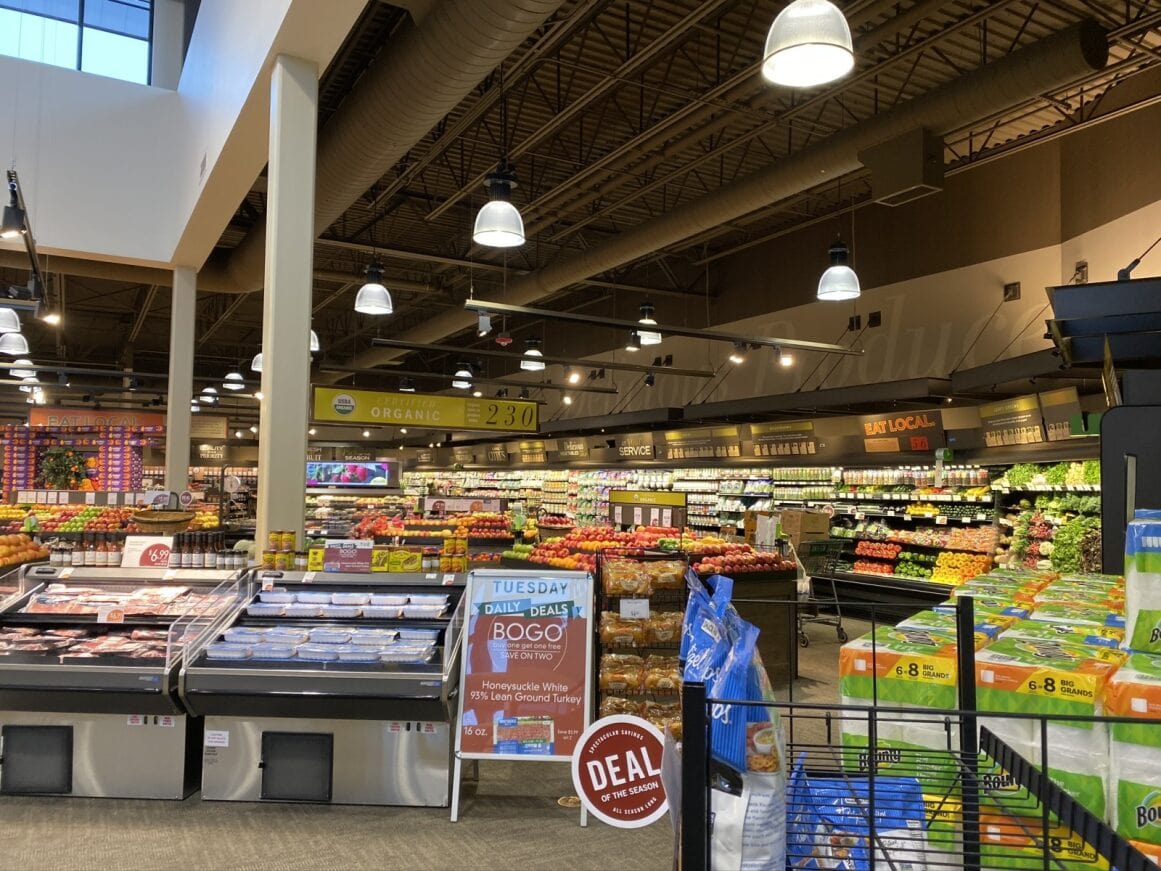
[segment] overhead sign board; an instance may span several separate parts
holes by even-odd
[[[367,424],[416,426],[445,429],[508,432],[536,432],[538,428],[538,404],[530,401],[358,390],[314,386],[312,416],[315,421]]]

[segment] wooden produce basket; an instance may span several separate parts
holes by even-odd
[[[196,514],[192,512],[174,511],[151,511],[136,512],[132,519],[144,533],[162,535],[187,531],[191,521],[195,518]]]

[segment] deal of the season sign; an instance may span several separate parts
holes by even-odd
[[[342,422],[388,426],[421,426],[461,430],[536,432],[538,428],[538,404],[530,401],[355,390],[323,387],[314,387],[312,419],[322,422]]]

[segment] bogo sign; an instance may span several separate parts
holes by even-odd
[[[577,744],[572,759],[572,772],[574,787],[590,813],[609,825],[621,828],[637,828],[653,823],[666,812],[667,803],[661,780],[662,735],[658,729],[642,718],[622,714],[599,719],[587,728]]]

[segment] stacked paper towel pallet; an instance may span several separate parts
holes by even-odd
[[[1128,529],[1125,577],[1008,571],[981,576],[958,587],[949,602],[890,627],[883,627],[842,647],[840,659],[841,698],[845,704],[955,710],[958,684],[954,607],[957,596],[971,595],[974,599],[977,705],[983,711],[1022,717],[981,717],[981,722],[1027,759],[1042,766],[1063,789],[1151,855],[1161,854],[1161,725],[1144,721],[1161,719],[1161,512],[1140,512]],[[884,717],[878,721],[876,767],[879,773],[919,777],[928,803],[929,840],[933,846],[958,849],[958,798],[946,788],[954,775],[958,736],[952,724],[918,711],[914,716]],[[999,802],[984,801],[982,822],[986,852],[991,832],[995,833],[993,867],[1007,867],[1023,846],[1038,856],[1035,843],[1013,844],[1012,832],[1021,829],[1005,816],[1015,807],[1032,807],[1012,783],[989,783]],[[853,717],[843,722],[842,737],[851,767],[867,768],[868,725]],[[1092,868],[1092,857],[1064,831],[1056,841],[1065,844],[1061,864]],[[1140,724],[1120,725],[1049,719],[1045,726],[1036,716],[1100,717],[1106,715],[1142,719]]]

